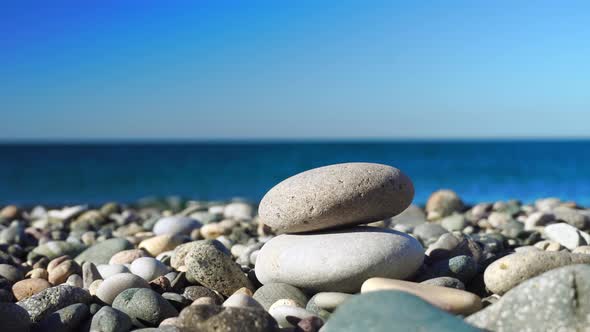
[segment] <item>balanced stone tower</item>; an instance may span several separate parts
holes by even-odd
[[[390,166],[371,163],[344,163],[309,170],[289,178],[276,185],[263,198],[259,207],[260,221],[282,235],[276,236],[263,246],[257,258],[255,269],[256,276],[262,284],[273,283],[284,283],[295,286],[310,292],[323,292],[328,291],[353,293],[359,291],[363,282],[372,277],[407,279],[414,275],[423,263],[424,249],[418,241],[409,235],[386,228],[363,226],[362,225],[392,217],[404,211],[412,202],[414,190],[411,180],[399,170]]]

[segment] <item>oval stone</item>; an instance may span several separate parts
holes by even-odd
[[[202,226],[201,223],[196,220],[195,219],[181,216],[172,216],[159,219],[154,226],[153,229],[154,234],[159,235],[167,234],[172,235],[189,235],[191,231]]]
[[[424,256],[424,250],[418,241],[409,235],[388,229],[362,226],[347,229],[309,234],[285,234],[275,237],[263,246],[258,256],[255,272],[260,283],[284,283],[316,292],[322,291],[355,292],[359,290],[363,282],[372,277],[380,277],[402,279],[412,276],[422,264]]]
[[[386,165],[370,163],[344,163],[312,169],[288,178],[275,186],[263,197],[259,207],[259,214],[262,222],[278,232],[304,232],[329,228],[337,226],[363,224],[380,220],[397,215],[406,209],[410,204],[414,195],[414,188],[410,179],[398,169]]]
[[[121,273],[113,276],[106,280],[101,283],[96,292],[96,297],[103,301],[105,303],[110,305],[119,294],[124,291],[131,288],[150,288],[148,283],[140,277],[130,273]]]
[[[495,261],[487,267],[484,273],[484,278],[485,286],[492,292],[496,294],[502,295],[520,283],[550,270],[564,266],[578,264],[590,264],[590,255],[582,254],[574,254],[563,251],[558,252],[536,251],[530,251],[532,252],[516,253],[505,256]]]

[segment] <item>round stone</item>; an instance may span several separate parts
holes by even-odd
[[[413,275],[422,264],[424,256],[423,248],[417,240],[410,236],[393,230],[373,227],[356,227],[346,229],[309,234],[284,234],[276,237],[265,244],[258,255],[255,269],[258,280],[262,283],[286,283],[304,289],[317,292],[321,291],[356,292],[365,280],[372,277],[384,277],[404,279]]]
[[[151,281],[155,279],[168,273],[168,267],[161,262],[154,258],[148,257],[143,257],[141,258],[135,259],[131,265],[130,270],[133,274],[137,275],[147,281]]]
[[[590,244],[590,236],[588,233],[578,230],[577,228],[566,223],[557,223],[555,224],[547,225],[544,229],[544,233],[547,238],[556,242],[557,242],[570,250],[573,250],[578,247],[585,245]]]
[[[132,326],[132,322],[128,315],[120,311],[109,306],[104,306],[93,316],[90,327],[90,331],[103,332],[126,332],[130,330]]]
[[[317,168],[300,173],[285,180],[273,187],[263,198],[260,203],[259,210],[260,219],[266,225],[279,232],[302,232],[325,229],[337,226],[365,224],[394,216],[405,210],[410,204],[414,195],[414,188],[410,179],[398,169],[385,165],[369,163],[344,163]]]
[[[196,220],[195,219],[181,216],[171,216],[159,219],[154,226],[153,229],[154,234],[159,235],[167,234],[170,235],[189,235],[192,230],[202,227],[201,223]]]
[[[140,277],[130,273],[121,273],[113,276],[103,281],[98,288],[96,292],[96,296],[105,303],[110,305],[117,296],[122,292],[127,289],[134,288],[149,288],[149,284],[145,280]]]
[[[112,304],[112,308],[122,311],[130,317],[134,326],[143,327],[157,327],[161,321],[167,318],[178,316],[178,311],[164,298],[159,294],[150,289],[144,288],[130,288],[120,293],[115,299]]]
[[[253,298],[263,306],[265,310],[269,310],[270,307],[277,301],[283,299],[287,299],[294,300],[300,307],[304,307],[308,301],[308,297],[299,289],[291,285],[283,283],[269,283],[264,285],[257,289],[253,296]]]
[[[426,206],[427,218],[430,220],[434,220],[442,218],[450,215],[454,212],[460,212],[463,208],[463,202],[455,192],[450,190],[440,190],[431,194],[427,202]]]
[[[229,296],[237,290],[243,287],[254,289],[250,281],[242,271],[239,265],[232,260],[231,256],[225,247],[217,241],[213,240],[195,241],[184,259],[187,271],[186,274],[187,280],[192,282],[196,281],[205,286],[220,293],[225,296]]]

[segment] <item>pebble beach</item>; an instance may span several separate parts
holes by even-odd
[[[296,331],[301,332],[376,331],[590,331],[590,210],[573,202],[547,197],[525,202],[513,200],[467,204],[470,199],[445,188],[431,193],[424,207],[412,203],[416,194],[411,177],[393,166],[371,163],[343,163],[316,168],[291,176],[271,187],[259,203],[241,200],[197,201],[177,198],[145,201],[129,204],[113,202],[100,205],[2,207],[0,215],[0,331],[94,331],[99,332],[152,331]]]

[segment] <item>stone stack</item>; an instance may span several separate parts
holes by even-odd
[[[409,235],[386,228],[362,226],[398,215],[408,207],[413,200],[414,190],[411,180],[398,169],[385,165],[369,163],[344,163],[317,168],[296,175],[283,181],[271,189],[262,199],[259,209],[260,221],[278,233],[283,233],[268,241],[259,252],[255,267],[256,276],[262,284],[277,283],[286,283],[310,292],[358,292],[365,280],[374,277],[406,279],[414,275],[423,263],[424,251],[420,243]]]

